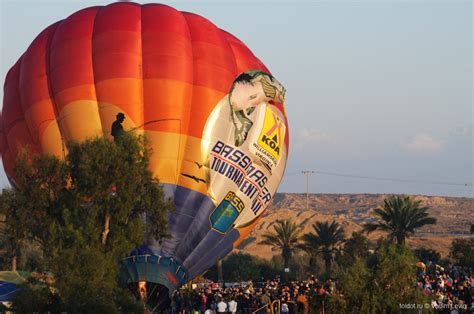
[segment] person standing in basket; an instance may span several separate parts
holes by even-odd
[[[111,134],[114,138],[115,142],[124,132],[124,130],[122,124],[125,119],[125,117],[124,113],[119,112],[116,116],[116,120],[113,123],[111,129]]]

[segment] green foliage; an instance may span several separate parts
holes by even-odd
[[[273,232],[266,232],[263,236],[263,240],[259,243],[262,244],[272,246],[272,250],[280,250],[282,256],[284,261],[284,268],[288,268],[291,258],[294,253],[299,247],[299,243],[300,237],[299,235],[301,231],[296,223],[290,219],[285,220],[278,220],[273,227]]]
[[[374,254],[375,263],[371,268],[367,264],[367,260],[357,258],[352,266],[342,271],[338,274],[339,282],[339,295],[330,299],[329,304],[330,313],[342,312],[347,313],[399,313],[401,304],[411,303],[420,304],[426,303],[426,299],[421,290],[416,287],[416,259],[407,247],[403,246],[389,245],[382,245]]]
[[[474,238],[470,238],[468,239],[457,239],[453,240],[450,252],[450,257],[454,259],[457,265],[461,266],[472,267],[474,264]]]
[[[398,246],[390,245],[381,247],[376,254],[377,260],[377,264],[374,270],[374,283],[377,287],[378,294],[379,312],[389,309],[393,311],[399,310],[399,303],[411,303],[422,304],[425,300],[423,295],[421,289],[417,288],[416,267],[416,259],[406,246]]]
[[[428,207],[421,207],[421,201],[417,201],[408,196],[404,197],[393,195],[385,199],[383,205],[375,209],[374,210],[374,215],[379,221],[376,223],[365,223],[364,230],[369,233],[378,230],[388,232],[391,237],[396,240],[399,245],[405,243],[405,239],[414,233],[416,229],[428,224],[436,224],[436,219],[427,214]]]
[[[309,276],[318,273],[318,270],[323,267],[318,259],[313,267],[308,267],[309,261],[309,257],[307,254],[303,254],[299,252],[292,256],[289,262],[288,267],[290,271],[286,273],[288,280],[293,281],[302,281],[307,280]],[[281,275],[281,270],[284,269],[284,261],[282,255],[274,255],[269,262],[270,267],[273,271],[269,276],[262,276],[266,279],[273,279]]]
[[[369,243],[370,245],[368,238],[364,236],[362,232],[353,232],[351,236],[352,237],[347,240],[346,241],[344,247],[344,251],[350,255],[355,258],[359,257],[360,258],[367,256],[367,254],[369,250]]]
[[[48,155],[29,156],[27,152],[20,155],[15,170],[17,187],[3,192],[0,197],[0,210],[6,217],[7,230],[12,236],[11,243],[18,245],[27,241],[37,243],[43,252],[44,268],[54,273],[56,284],[67,312],[72,313],[88,312],[93,308],[95,312],[114,313],[123,308],[133,307],[118,284],[118,262],[143,242],[145,233],[157,239],[167,236],[167,215],[173,208],[172,202],[164,200],[164,194],[159,184],[148,169],[150,152],[143,137],[136,137],[125,133],[114,143],[100,137],[80,143],[68,143],[68,155],[64,161]],[[145,215],[148,223],[144,224]]]
[[[243,252],[235,252],[227,256],[223,261],[223,266],[224,282],[235,282],[252,280],[256,282],[274,279],[281,276],[281,272],[284,267],[284,261],[282,256],[278,255],[275,256],[270,260],[263,259]],[[297,254],[292,257],[289,264],[290,272],[288,275],[288,280],[306,280],[308,276],[307,268],[305,266],[307,263],[307,257]],[[206,272],[205,277],[210,280],[217,281],[217,268],[215,265]]]
[[[364,258],[368,255],[369,249],[370,244],[368,238],[364,236],[362,232],[353,232],[350,238],[345,241],[343,249],[340,253],[336,255],[336,263],[344,267],[347,267],[353,264],[357,258]]]
[[[255,281],[260,281],[263,279],[273,279],[281,272],[275,268],[272,262],[259,258],[246,253],[238,252],[236,253],[232,253],[223,260],[223,267],[224,281],[229,282],[235,282],[252,280]],[[204,275],[208,278],[217,282],[217,271],[216,267],[213,267]]]
[[[260,267],[260,281],[263,277],[264,280],[271,280],[276,278],[279,277],[284,266],[284,262],[281,256],[279,255],[278,255],[273,258],[269,261],[265,259],[261,259],[261,263],[257,263]],[[293,265],[292,264],[295,260],[295,258],[291,258],[289,266],[291,271]],[[275,261],[275,257],[280,261],[278,262]]]
[[[342,243],[344,242],[344,230],[336,221],[328,222],[317,222],[313,226],[314,232],[309,232],[303,236],[303,244],[300,246],[313,258],[320,253],[325,262],[326,278],[330,278],[332,263],[335,257],[336,253],[340,251]]]
[[[329,308],[330,313],[334,312],[335,313],[344,308],[349,313],[370,313],[371,296],[366,289],[372,279],[372,274],[366,265],[365,260],[357,257],[352,265],[344,271],[338,274],[342,296],[337,294],[330,299]]]
[[[62,306],[60,298],[58,294],[54,292],[54,289],[44,284],[39,284],[35,282],[29,282],[21,286],[21,289],[16,299],[14,306],[15,310],[19,313],[45,313],[49,312],[54,313],[59,313],[64,311],[64,307]]]
[[[9,267],[12,271],[16,271],[16,266],[20,251],[23,245],[28,238],[29,231],[25,222],[33,219],[23,208],[23,204],[27,202],[27,198],[18,199],[18,196],[15,190],[12,189],[8,190],[4,190],[0,196],[0,211],[4,216],[2,232],[2,240],[1,247],[5,254],[3,254],[5,258],[5,264],[10,263]]]

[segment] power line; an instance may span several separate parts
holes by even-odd
[[[312,171],[302,171],[302,172],[306,177],[306,208],[308,211],[309,207],[309,177],[316,172]]]
[[[333,176],[346,177],[360,179],[364,179],[382,181],[400,182],[413,183],[429,184],[440,185],[463,186],[472,186],[472,183],[461,183],[447,182],[437,181],[417,180],[413,179],[395,178],[386,177],[366,176],[356,175],[331,172],[321,171],[314,171],[319,174]]]
[[[468,187],[472,187],[474,183],[470,182],[461,183],[451,182],[435,181],[421,180],[400,178],[386,177],[371,176],[357,175],[342,173],[323,171],[313,171],[312,173],[330,176],[343,177],[355,179],[360,179],[380,181],[398,182],[411,183],[425,184],[438,185],[461,186]],[[287,176],[298,175],[297,171],[284,174]]]

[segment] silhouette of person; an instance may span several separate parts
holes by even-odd
[[[125,117],[124,113],[119,112],[116,116],[116,119],[113,123],[111,129],[111,134],[114,138],[115,141],[116,139],[124,133],[124,130],[122,124],[125,119]]]

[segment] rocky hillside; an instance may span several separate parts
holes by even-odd
[[[272,252],[270,247],[258,244],[264,232],[273,229],[272,225],[279,219],[293,218],[306,233],[312,230],[312,224],[317,221],[336,220],[345,228],[347,237],[354,231],[360,231],[364,222],[373,221],[371,214],[372,209],[383,203],[383,199],[388,195],[376,194],[309,194],[309,209],[306,209],[306,194],[292,194],[282,193],[276,195],[272,205],[246,240],[239,246],[240,250],[263,257],[269,258],[278,252]],[[423,205],[429,207],[429,213],[438,220],[438,224],[422,227],[417,233],[415,237],[410,238],[408,242],[410,246],[431,248],[437,250],[445,257],[448,253],[453,238],[469,236],[469,229],[474,220],[474,198],[463,198],[428,196],[414,196],[421,201]],[[383,234],[375,233],[368,238],[375,240]]]

